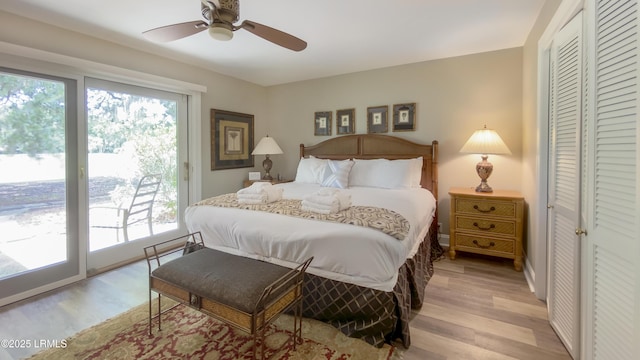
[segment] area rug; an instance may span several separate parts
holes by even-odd
[[[120,360],[137,359],[189,359],[228,360],[251,359],[253,342],[251,336],[186,306],[179,305],[162,315],[162,331],[157,331],[157,323],[154,322],[153,335],[148,335],[148,305],[144,304],[116,317],[81,332],[67,339],[65,348],[54,348],[43,351],[34,355],[30,360],[53,359],[116,359]],[[312,319],[303,319],[302,329],[303,343],[297,345],[294,351],[292,341],[287,341],[292,330],[293,316],[282,315],[267,328],[265,338],[265,356],[271,359],[285,360],[395,360],[402,359],[402,352],[397,348],[387,345],[381,348],[376,348],[361,340],[348,337],[330,325]],[[163,299],[163,305],[170,302]]]

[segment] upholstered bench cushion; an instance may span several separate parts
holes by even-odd
[[[152,272],[152,277],[171,283],[199,296],[227,305],[250,314],[253,310],[264,289],[291,269],[266,262],[234,255],[208,248],[204,248],[163,264]],[[272,294],[272,298],[279,294]]]

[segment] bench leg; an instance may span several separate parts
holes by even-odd
[[[161,313],[162,315],[161,308],[161,302],[162,294],[160,293],[158,293],[158,327],[158,331],[161,331]]]
[[[149,314],[148,321],[149,329],[148,329],[150,337],[152,334],[152,299],[151,288],[149,288],[148,305]]]
[[[152,332],[152,322],[153,318],[152,307],[152,293],[150,289],[149,292],[149,306],[148,304],[149,312],[149,319],[148,317],[149,325],[149,335],[153,335]],[[162,294],[158,292],[157,318],[158,316],[158,331],[162,330],[161,329],[161,302]]]
[[[258,320],[258,315],[253,316],[254,325],[253,342],[252,360],[258,359],[257,354],[258,353],[257,348],[260,347],[260,359],[263,360],[265,359],[265,344],[264,346],[265,340],[264,334],[266,328],[264,314],[265,316],[264,310],[261,315],[260,323],[262,324],[259,330],[257,326]]]

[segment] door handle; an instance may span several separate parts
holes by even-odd
[[[579,236],[582,235],[587,235],[587,233],[586,229],[578,228],[575,229],[575,234]]]

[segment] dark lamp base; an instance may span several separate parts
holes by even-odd
[[[272,167],[272,161],[269,157],[269,155],[266,155],[266,157],[262,164],[265,171],[265,175],[261,178],[264,180],[273,180],[272,176],[270,175],[270,171]]]

